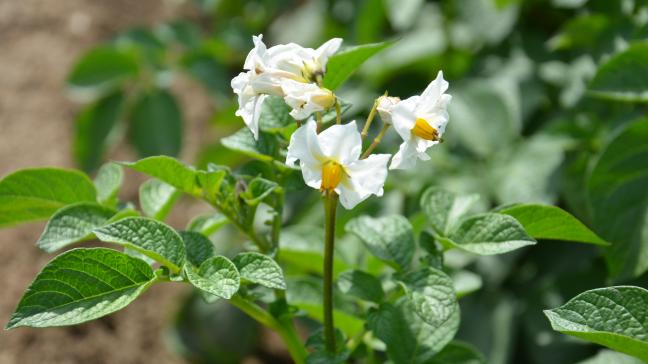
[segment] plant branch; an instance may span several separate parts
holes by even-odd
[[[376,99],[369,114],[362,130],[361,135],[362,139],[363,139],[367,136],[370,126],[372,123],[375,117],[379,103],[379,99]]]
[[[341,107],[338,99],[336,98],[335,106],[336,114],[336,124],[340,125],[341,123]]]
[[[336,350],[335,331],[333,315],[333,262],[335,235],[336,210],[338,201],[338,195],[333,191],[328,191],[325,197],[325,246],[324,265],[323,269],[324,275],[324,281],[323,304],[324,310],[323,314],[324,318],[324,334],[327,351],[334,354]]]
[[[366,159],[381,141],[386,132],[389,128],[391,124],[384,124],[383,127],[380,132],[376,137],[371,144],[363,154],[362,153],[361,159]]]

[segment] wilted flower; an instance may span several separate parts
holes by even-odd
[[[317,125],[312,119],[303,125],[292,135],[288,150],[286,164],[294,166],[298,159],[305,183],[311,187],[326,192],[335,191],[340,197],[340,203],[349,210],[373,194],[379,196],[383,195],[383,186],[387,177],[387,165],[390,158],[389,154],[374,154],[365,159],[359,159],[361,154],[362,146],[361,136],[357,129],[355,121],[342,125],[333,125],[319,134],[316,133]]]
[[[449,119],[447,108],[452,96],[445,93],[449,85],[443,78],[443,73],[439,72],[437,78],[431,82],[420,96],[416,95],[399,102],[391,108],[391,120],[394,127],[403,140],[398,152],[394,155],[389,169],[406,169],[414,167],[417,159],[426,160],[431,158],[425,153],[428,148],[439,143]]]
[[[258,135],[258,122],[264,100],[267,95],[283,96],[289,105],[296,110],[291,115],[298,119],[303,119],[309,116],[312,112],[324,110],[334,104],[335,98],[332,92],[319,86],[327,64],[329,57],[336,52],[343,41],[339,38],[331,39],[317,49],[305,48],[293,43],[266,48],[261,35],[253,37],[254,47],[248,55],[244,64],[245,72],[241,73],[232,80],[231,85],[234,91],[238,96],[239,108],[235,114],[241,117],[257,139]]]

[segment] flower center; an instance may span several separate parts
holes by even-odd
[[[324,73],[321,64],[316,60],[314,59],[309,61],[304,61],[304,66],[301,71],[302,77],[309,82],[321,84],[322,78]]]
[[[339,163],[332,161],[328,161],[323,165],[322,170],[322,181],[320,189],[322,192],[326,191],[330,191],[334,190],[341,181],[344,172],[343,168]]]
[[[426,120],[421,118],[417,118],[414,126],[411,133],[417,136],[426,140],[435,141],[439,141],[439,134],[437,130],[428,124]]]

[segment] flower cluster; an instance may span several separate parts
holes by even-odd
[[[309,119],[293,133],[288,149],[286,164],[296,166],[298,160],[306,185],[326,193],[337,193],[343,206],[349,210],[372,195],[382,196],[388,169],[409,169],[415,166],[417,160],[429,160],[426,150],[440,142],[449,119],[447,107],[452,97],[446,93],[449,85],[441,71],[422,93],[403,100],[397,97],[382,96],[376,100],[373,111],[365,123],[365,132],[376,111],[385,125],[383,132],[391,125],[402,139],[399,149],[393,156],[389,154],[370,154],[382,137],[382,132],[363,154],[362,147],[363,134],[359,133],[355,121],[341,125],[333,125],[318,133],[319,125],[311,118],[312,114],[322,112],[334,106],[337,101],[334,93],[321,85],[328,60],[340,47],[341,39],[337,38],[329,40],[317,49],[305,48],[293,43],[266,48],[261,36],[253,37],[255,47],[247,56],[244,67],[246,71],[241,73],[232,80],[232,88],[238,96],[239,108],[235,115],[241,116],[256,138],[258,134],[258,122],[264,98],[270,95],[282,96],[291,109],[290,115],[297,120]]]

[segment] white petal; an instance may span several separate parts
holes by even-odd
[[[258,66],[262,66],[264,62],[263,62],[266,52],[266,47],[262,40],[262,33],[258,36],[253,36],[254,47],[248,54],[245,61],[244,65],[244,69],[249,70],[255,70]]]
[[[413,96],[398,103],[392,110],[391,120],[394,128],[404,141],[411,139],[411,131],[415,124],[417,116],[416,117],[415,111],[418,104],[419,96]]]
[[[435,101],[448,89],[449,83],[443,79],[443,72],[439,71],[435,80],[430,83],[421,95],[422,98],[430,99],[434,99]]]
[[[374,154],[364,159],[358,160],[347,166],[344,170],[348,173],[350,182],[356,191],[363,195],[374,195],[381,196],[383,193],[383,188],[388,174],[387,165],[391,157],[389,154]]]
[[[314,165],[302,162],[301,161],[300,165],[303,177],[305,184],[312,188],[320,190],[322,179],[322,170],[321,165]]]
[[[384,96],[380,96],[378,100],[378,104],[377,108],[376,108],[380,116],[382,121],[387,124],[392,124],[392,112],[395,106],[402,101],[397,97]]]
[[[391,163],[389,167],[390,170],[399,169],[411,169],[416,165],[416,161],[419,153],[416,148],[417,146],[416,138],[412,138],[411,140],[405,141],[400,145],[399,150],[393,157]]]
[[[321,179],[321,163],[325,158],[320,147],[316,131],[317,127],[315,121],[311,119],[299,128],[292,134],[287,153],[286,162],[287,165],[294,166],[296,161],[299,160],[302,168],[306,165],[313,169],[320,169],[320,181]]]
[[[315,55],[316,59],[320,64],[323,68],[324,72],[326,69],[326,65],[330,57],[337,52],[341,45],[343,40],[340,38],[333,38],[328,41],[322,45],[315,51]]]
[[[357,160],[360,156],[362,148],[362,142],[360,134],[357,129],[355,121],[349,123],[340,125],[333,125],[321,132],[318,136],[319,144],[324,155],[332,159],[345,166]]]
[[[337,190],[340,195],[340,201],[346,209],[351,209],[372,195],[382,196],[383,192],[383,187],[388,174],[387,165],[391,156],[387,154],[374,154],[365,159],[356,161],[345,167],[345,170],[348,175],[344,182],[339,185]]]
[[[289,114],[294,118],[298,120],[305,119],[315,112],[325,110],[329,105],[322,105],[321,102],[326,101],[333,102],[333,94],[328,90],[323,89],[313,83],[305,83],[292,80],[283,80],[281,84],[284,95],[284,100],[293,109]]]

